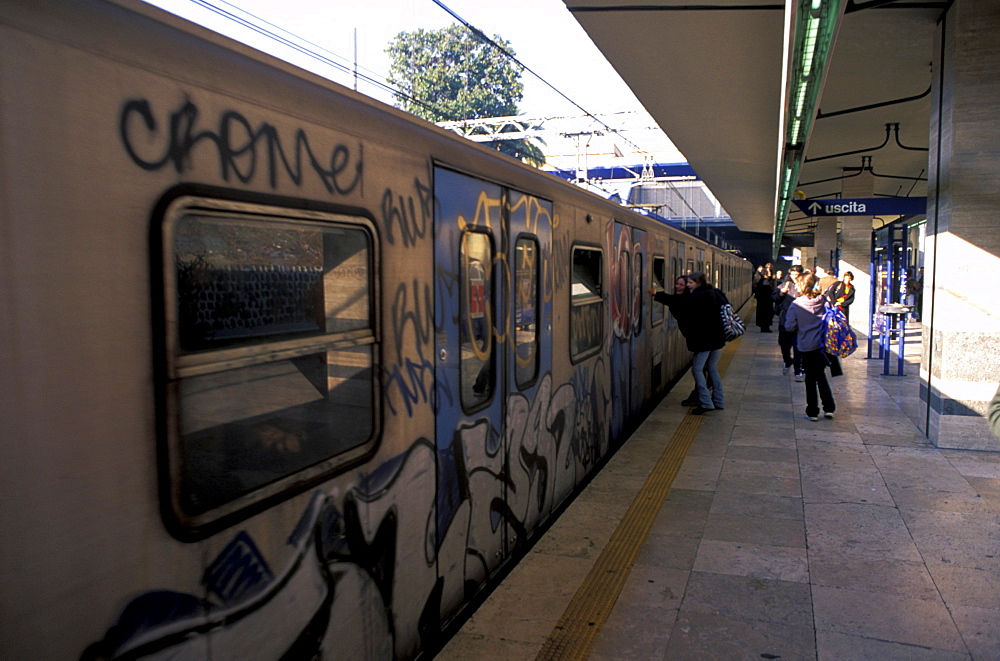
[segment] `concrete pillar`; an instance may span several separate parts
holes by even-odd
[[[1000,103],[1000,39],[1000,4],[995,0],[958,0],[951,5],[938,25],[934,56],[929,165],[927,244],[923,301],[925,323],[921,397],[927,408],[926,434],[937,447],[1000,451],[1000,440],[990,434],[984,414],[1000,379],[1000,295],[996,292],[1000,276],[1000,162],[1000,120],[996,110]]]
[[[846,270],[854,275],[853,283],[856,288],[855,300],[850,310],[850,324],[860,338],[868,335],[870,316],[870,296],[871,276],[870,271],[872,232],[872,216],[839,216],[841,250],[837,273],[842,276]],[[864,171],[859,174],[849,171],[844,173],[842,184],[842,198],[849,199],[874,197],[874,177],[871,171]]]
[[[823,216],[817,218],[817,225],[814,234],[814,245],[816,252],[816,264],[826,270],[836,269],[838,265],[833,262],[833,257],[836,253],[838,245],[838,217]]]
[[[803,269],[812,271],[815,266],[815,258],[816,254],[815,247],[807,247],[809,246],[800,248],[801,266],[802,264]]]

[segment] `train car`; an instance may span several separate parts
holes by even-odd
[[[527,548],[575,490],[616,448],[691,361],[671,317],[645,293],[685,270],[705,270],[736,304],[749,298],[750,267],[744,260],[401,112],[139,2],[92,0],[7,0],[0,5],[0,301],[0,435],[0,659],[182,659],[415,658],[439,646],[442,631]]]

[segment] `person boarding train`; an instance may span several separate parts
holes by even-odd
[[[667,304],[674,315],[684,319],[688,331],[684,333],[689,351],[693,351],[692,372],[698,393],[698,406],[690,412],[695,415],[724,408],[724,395],[721,380],[717,370],[717,364],[726,340],[720,309],[728,301],[723,293],[709,284],[704,273],[699,271],[688,276],[689,295],[667,294],[650,289],[655,301]]]

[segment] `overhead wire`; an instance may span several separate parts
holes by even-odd
[[[335,58],[349,62],[346,58],[295,34],[225,0],[216,0],[220,3],[227,5],[261,23],[289,35],[300,43],[281,35],[221,7],[208,0],[191,0],[191,2],[285,46],[343,72],[351,74],[370,84],[428,109],[437,110],[434,106],[412,96],[375,77],[379,75],[365,68],[371,75],[360,74],[352,68],[318,52],[322,51]],[[313,50],[301,44],[306,44],[317,50]]]
[[[349,63],[348,59],[285,29],[226,0],[215,0],[254,20],[249,20],[208,0],[191,0],[194,4],[236,23],[260,35],[273,40],[301,54],[319,61],[324,64],[388,92],[399,98],[444,115],[449,115],[432,104],[404,92],[392,86],[381,75],[361,67],[372,75],[359,73],[356,61],[353,68],[332,58],[336,58]],[[583,107],[521,61],[512,53],[463,18],[440,0],[431,0],[470,31],[477,38],[494,48],[551,89],[607,131],[619,137],[639,154],[649,154],[648,150],[643,149],[623,134],[620,129],[614,128]],[[680,199],[694,214],[699,221],[704,220],[670,181],[669,186],[674,189]],[[607,193],[613,193],[594,182],[589,183]],[[452,118],[457,121],[462,118]]]
[[[469,30],[479,39],[496,49],[558,94],[590,118],[601,125],[608,131],[617,135],[634,148],[637,153],[648,153],[626,137],[618,130],[611,127],[569,97],[556,87],[523,63],[513,54],[463,18],[440,0],[431,0]]]
[[[352,74],[367,83],[427,109],[443,112],[433,104],[408,94],[389,84],[378,74],[366,69],[371,75],[360,74],[348,65],[338,61],[350,62],[350,60],[291,32],[226,0],[191,0],[191,2],[304,55],[317,60],[342,72]],[[612,127],[572,99],[521,61],[512,53],[489,37],[439,0],[431,0],[481,40],[497,50],[548,87],[606,130],[618,136],[638,153],[643,154],[650,153],[624,135],[621,130]],[[253,20],[248,19],[220,6],[225,5]]]

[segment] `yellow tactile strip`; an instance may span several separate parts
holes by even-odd
[[[603,625],[610,613],[676,476],[703,418],[689,414],[685,416],[609,541],[551,633],[536,658],[540,660],[559,659],[587,659]],[[740,339],[728,344],[723,353],[718,367],[720,374],[725,374]]]

